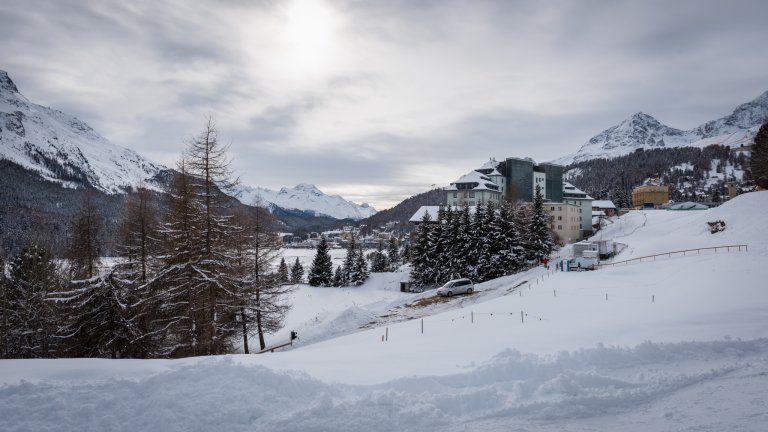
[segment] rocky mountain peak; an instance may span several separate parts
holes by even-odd
[[[7,73],[6,71],[0,70],[0,90],[4,90],[9,91],[14,93],[18,93],[18,89]]]

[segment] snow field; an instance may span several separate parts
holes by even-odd
[[[764,281],[768,278],[768,227],[764,226],[768,192],[744,194],[718,208],[699,212],[633,212],[604,230],[629,246],[616,260],[690,248],[748,243],[750,251],[680,256],[589,272],[549,273],[543,268],[477,285],[478,292],[418,308],[406,305],[431,296],[395,292],[393,275],[349,290],[299,288],[294,296],[295,314],[287,319],[308,334],[292,350],[272,354],[174,360],[7,360],[0,363],[0,430],[233,430],[322,431],[341,430],[398,431],[520,430],[571,431],[726,430],[765,431],[768,427],[768,295]],[[727,230],[710,235],[705,221],[724,219]],[[360,329],[358,323],[374,316],[384,327]],[[327,312],[313,324],[313,311],[312,303]],[[322,335],[332,333],[345,335],[327,340]]]

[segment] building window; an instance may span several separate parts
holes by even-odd
[[[457,192],[453,192],[453,198],[457,198]]]
[[[557,219],[558,220],[562,220],[562,216],[558,216]]]
[[[562,207],[560,206],[558,206],[558,211],[562,211]]]
[[[558,225],[558,230],[562,230],[562,225]]]
[[[475,197],[475,193],[473,192],[469,192],[469,196],[470,198],[474,198]]]

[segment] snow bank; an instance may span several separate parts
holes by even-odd
[[[639,404],[656,413],[621,429],[642,431],[649,427],[668,429],[680,424],[674,413],[682,404],[693,402],[677,393],[695,388],[695,402],[704,418],[683,421],[685,425],[717,418],[732,429],[754,430],[755,421],[768,421],[764,404],[755,399],[735,411],[718,402],[728,398],[745,399],[742,389],[768,385],[768,340],[746,341],[735,340],[700,343],[657,344],[648,342],[631,349],[603,346],[544,357],[511,350],[499,354],[487,364],[472,371],[449,376],[405,378],[374,386],[329,385],[299,372],[278,372],[259,366],[244,366],[227,358],[184,365],[136,381],[121,379],[65,385],[50,382],[9,384],[0,388],[0,413],[4,430],[162,431],[333,431],[337,430],[404,431],[466,430],[467,425],[483,425],[479,429],[509,430],[512,425],[541,426],[558,424],[557,430],[584,430],[584,425],[604,426],[633,413]],[[713,386],[719,388],[717,393],[706,391]]]

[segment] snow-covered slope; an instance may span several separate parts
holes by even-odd
[[[7,159],[36,172],[45,178],[69,186],[86,182],[105,193],[118,193],[129,187],[151,178],[164,168],[145,159],[133,151],[113,144],[79,119],[53,109],[32,103],[20,93],[6,72],[0,70],[0,159]]]
[[[167,168],[149,161],[132,150],[115,145],[80,120],[57,110],[35,104],[22,95],[6,72],[0,69],[0,158],[12,161],[66,187],[75,187],[87,183],[106,193],[118,193],[141,182],[153,186],[148,180]],[[313,185],[300,184],[292,189],[284,188],[278,191],[248,186],[242,188],[240,198],[243,203],[251,205],[258,195],[265,201],[285,209],[294,209],[341,219],[348,218],[358,220],[374,215],[377,211],[366,204],[359,205],[348,201],[337,195],[325,195]]]
[[[376,213],[375,209],[366,203],[358,204],[346,200],[338,195],[326,195],[314,185],[301,183],[293,188],[282,188],[278,191],[257,187],[242,187],[239,194],[239,198],[242,203],[250,205],[260,200],[267,204],[272,204],[285,209],[300,210],[339,219],[349,219],[358,220],[366,218]]]
[[[351,323],[346,336],[305,344],[301,332],[294,350],[262,355],[240,355],[174,360],[37,359],[0,361],[0,417],[6,430],[139,430],[402,431],[524,430],[533,431],[764,431],[768,421],[768,292],[764,287],[768,274],[768,226],[763,222],[768,205],[768,191],[741,195],[717,208],[700,212],[636,211],[621,217],[602,233],[628,245],[616,261],[657,253],[720,245],[749,244],[749,251],[723,250],[665,257],[588,272],[548,272],[544,267],[477,285],[477,293],[429,302],[429,296],[400,293],[386,280],[390,292],[378,294],[373,286],[344,290],[322,288],[298,290],[293,303],[308,325],[335,333]],[[357,328],[365,316],[377,320],[400,318],[383,326]],[[727,230],[710,235],[706,221],[725,220]],[[348,312],[330,313],[337,305],[347,305]]]
[[[687,131],[672,128],[661,123],[650,115],[638,113],[593,137],[575,153],[553,161],[563,165],[599,158],[611,158],[626,155],[638,149],[669,148],[687,146],[703,147],[714,144],[734,146],[750,144],[759,126],[768,121],[768,90],[755,99],[738,107],[729,115],[706,123]]]

